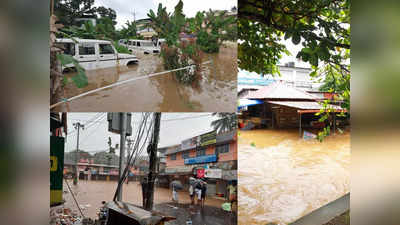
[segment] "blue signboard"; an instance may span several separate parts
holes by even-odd
[[[184,164],[197,164],[204,163],[215,162],[217,161],[217,157],[214,153],[214,155],[206,155],[192,158],[188,158],[184,160]]]

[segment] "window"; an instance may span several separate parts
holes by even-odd
[[[177,157],[176,153],[172,154],[171,155],[171,160],[176,160],[176,155]]]
[[[75,55],[75,44],[73,43],[63,43],[64,50],[64,54],[65,54],[73,56]]]
[[[99,44],[100,54],[114,54],[114,50],[110,44]]]
[[[79,55],[95,55],[95,44],[93,43],[81,43],[83,44],[79,44]]]
[[[206,155],[206,149],[198,149],[196,152],[196,156],[202,156]]]
[[[141,46],[141,43],[139,42],[137,42],[137,46]]]
[[[189,151],[186,151],[182,153],[182,158],[185,159],[191,157],[189,155]]]
[[[216,150],[216,154],[221,153],[225,153],[229,152],[229,144],[227,144],[223,145],[217,146],[215,152]]]
[[[110,168],[103,168],[103,172],[104,174],[108,174],[110,170],[108,169]]]

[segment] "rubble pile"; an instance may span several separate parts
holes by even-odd
[[[59,207],[54,207],[50,209],[50,225],[78,225],[82,224],[82,219],[79,215],[78,217],[78,212],[73,211],[69,208],[63,207],[65,206],[61,206]]]

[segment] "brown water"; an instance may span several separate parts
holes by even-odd
[[[338,134],[327,138],[321,143],[315,140],[306,141],[299,138],[297,130],[255,130],[251,131],[241,131],[239,138],[239,168],[238,172],[239,186],[238,191],[239,201],[238,216],[239,224],[260,224],[275,223],[282,225],[290,223],[316,209],[340,197],[349,192],[350,178],[350,133]]]
[[[80,180],[77,186],[72,185],[72,180],[69,180],[68,182],[75,195],[76,198],[79,204],[84,207],[83,212],[85,216],[92,218],[97,218],[98,209],[103,205],[101,203],[103,200],[108,202],[112,200],[117,186],[117,181],[88,181]],[[129,182],[129,184],[124,184],[123,189],[123,201],[135,204],[141,206],[142,204],[142,197],[141,186],[139,182]],[[172,200],[172,190],[165,188],[159,188],[155,187],[154,202],[155,204],[171,202]],[[74,211],[79,213],[78,208],[77,208],[72,196],[69,192],[67,193],[64,192],[63,197],[66,201],[65,206],[70,208]],[[184,204],[190,204],[190,200],[188,192],[180,191],[178,193],[179,203]],[[205,204],[211,206],[221,208],[221,204],[225,203],[221,200],[212,198],[206,198]],[[63,191],[69,190],[64,181]]]
[[[206,54],[203,62],[211,60],[211,64],[203,65],[202,79],[197,87],[186,86],[177,82],[171,73],[132,82],[124,85],[111,88],[71,101],[56,109],[60,111],[78,111],[82,112],[103,111],[172,111],[180,112],[183,111],[187,112],[192,111],[209,111],[216,112],[235,111],[236,105],[237,55],[237,48],[236,44],[229,44],[227,47],[221,47],[219,54]],[[161,58],[157,55],[143,55],[138,55],[139,63],[130,67],[109,68],[97,70],[87,71],[89,85],[81,89],[77,88],[74,84],[70,83],[65,87],[65,98],[69,98],[85,92],[121,81],[157,72],[164,71]]]

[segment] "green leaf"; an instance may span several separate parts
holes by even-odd
[[[64,54],[57,54],[57,58],[60,62],[62,66],[67,66],[65,65],[71,64],[75,62],[77,62],[77,60],[72,57],[72,56]]]
[[[291,34],[288,30],[285,34],[284,39],[286,40],[290,38],[291,36]]]
[[[71,78],[78,88],[82,88],[88,85],[88,80],[84,70],[82,68],[78,68],[80,69],[77,69],[77,74]]]
[[[311,78],[312,77],[316,77],[317,76],[317,72],[315,71],[314,71],[310,73]]]

